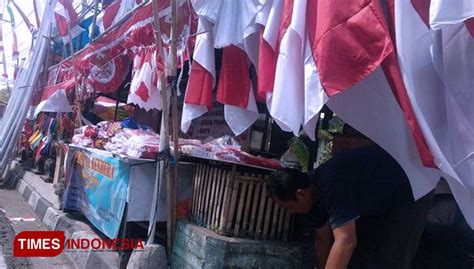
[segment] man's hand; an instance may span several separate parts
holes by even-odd
[[[320,269],[324,269],[333,243],[333,237],[329,222],[325,223],[320,229],[316,229],[315,234],[315,245],[317,264],[317,268]]]
[[[331,248],[328,259],[326,265],[325,269],[341,269],[347,267],[357,243],[355,222],[356,221],[352,220],[333,230],[334,242]]]

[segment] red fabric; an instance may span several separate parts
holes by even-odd
[[[126,56],[122,55],[109,61],[95,65],[91,63],[90,74],[87,81],[93,89],[97,92],[114,92],[118,90],[120,86],[124,81],[129,70],[130,60]],[[100,57],[100,53],[93,57]]]
[[[113,3],[108,6],[107,7],[104,12],[103,21],[103,27],[104,29],[108,29],[112,24],[115,18],[115,17],[119,10],[121,5],[121,1],[114,1]]]
[[[277,57],[278,53],[274,51],[270,45],[266,41],[263,37],[261,34],[259,48],[258,75],[257,100],[264,102],[266,98],[266,94],[273,89],[276,69]]]
[[[331,96],[351,87],[376,69],[387,55],[394,50],[384,23],[383,14],[378,13],[377,6],[378,0],[356,0],[350,1],[344,0],[322,1],[308,1],[307,14],[307,25],[310,44],[320,77],[321,83],[327,95]]]
[[[272,92],[274,85],[275,75],[277,60],[279,52],[280,42],[282,38],[289,26],[291,22],[292,13],[293,5],[293,0],[284,0],[282,10],[281,19],[278,31],[278,40],[274,50],[270,44],[263,38],[263,29],[260,36],[259,53],[258,70],[257,95],[257,100],[263,102],[265,101],[267,92]]]
[[[209,110],[212,106],[212,93],[213,77],[211,73],[202,66],[196,61],[193,61],[191,68],[191,72],[189,77],[188,86],[187,91],[186,89],[185,103],[196,105],[206,105]]]
[[[411,2],[416,11],[427,27],[430,28],[429,18],[429,14],[430,4],[431,0],[411,0]]]
[[[145,102],[147,102],[149,98],[148,88],[146,86],[144,82],[141,82],[136,92],[134,93],[137,95]]]
[[[41,101],[47,100],[49,97],[57,91],[63,89],[65,89],[67,93],[71,92],[74,88],[74,79],[70,79],[70,80],[62,82],[52,86],[46,87],[43,90],[41,96]]]
[[[245,52],[241,49],[235,46],[230,46],[223,49],[222,63],[219,78],[217,92],[217,101],[224,104],[247,108],[250,88],[249,65],[249,61]]]
[[[474,18],[470,18],[465,21],[465,25],[469,32],[472,38],[474,38]]]
[[[418,123],[407,93],[407,90],[404,84],[399,65],[396,53],[396,48],[394,44],[394,51],[388,55],[382,63],[382,67],[394,95],[403,112],[413,136],[422,162],[424,166],[429,167],[436,168],[433,157],[429,149],[420,127]],[[395,38],[395,34],[394,30],[395,28],[394,9],[393,0],[389,0],[388,10],[389,18],[389,28],[392,32],[392,37]],[[380,7],[380,12],[382,12]]]
[[[69,19],[63,16],[63,14],[58,14],[60,13],[55,12],[55,18],[57,23],[59,35],[62,37],[64,37],[68,35],[68,24],[70,28],[73,28],[76,24],[77,26],[77,18],[78,20],[77,14],[73,7],[72,0],[59,0],[57,4],[58,5],[62,5],[67,13],[67,15]]]

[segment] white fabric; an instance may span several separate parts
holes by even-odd
[[[155,76],[150,62],[148,61],[143,64],[142,68],[135,75],[132,79],[130,88],[130,92],[126,103],[131,103],[135,104],[144,109],[148,111],[152,109],[156,109],[161,110],[163,105],[161,95],[157,87],[153,83],[153,76]],[[136,93],[139,88],[145,86],[149,96],[147,100],[144,100],[139,96]]]
[[[300,128],[303,123],[304,113],[304,58],[305,36],[306,0],[295,0],[294,2],[291,23],[281,41],[275,74],[275,79],[273,93],[271,103],[269,110],[270,114],[281,128],[286,131],[291,131],[298,137]]]
[[[262,23],[268,15],[268,8],[264,9],[264,0],[239,1],[229,0],[207,1],[199,0],[192,1],[194,9],[200,18],[213,23],[212,28],[214,40],[212,45],[216,48],[220,48],[234,45],[244,50],[254,66],[258,66],[258,45],[259,40],[257,23]],[[224,117],[227,123],[235,135],[239,135],[250,127],[257,119],[259,115],[255,98],[254,89],[250,85],[247,107],[241,107],[224,104]],[[197,107],[196,105],[188,107],[196,110],[192,112],[183,112],[183,118],[182,125],[187,131],[190,121],[186,119],[192,115],[203,115],[208,109],[201,106]]]
[[[435,163],[443,173],[468,223],[474,228],[474,151],[473,126],[474,112],[473,108],[474,98],[472,91],[474,84],[472,73],[474,66],[474,41],[462,22],[456,25],[445,25],[441,31],[434,32],[427,28],[411,4],[409,0],[395,1],[397,47],[399,60],[403,77],[411,103],[429,148],[435,159]],[[446,6],[446,10],[440,10],[438,18],[449,17],[453,14]],[[443,1],[437,1],[438,4],[447,4]]]
[[[197,15],[201,18],[205,18],[214,24],[213,32],[214,36],[214,47],[219,48],[243,43],[244,38],[249,34],[247,28],[252,27],[255,22],[255,18],[257,14],[263,7],[265,3],[265,0],[248,0],[244,1],[226,0],[192,0],[193,7]]]
[[[64,5],[59,1],[58,1],[56,6],[54,10],[55,13],[65,18],[66,22],[69,26],[71,38],[74,38],[81,34],[84,30],[85,29],[81,28],[78,24],[71,25],[71,19],[69,15],[68,11]],[[61,38],[63,42],[63,44],[67,44],[70,40],[69,34],[65,36],[61,36]],[[63,25],[64,29],[69,27],[67,25]],[[58,23],[57,20],[56,23]]]
[[[277,49],[277,45],[279,41],[279,31],[281,19],[281,15],[283,6],[283,1],[276,0],[272,2],[270,8],[267,22],[266,22],[262,37],[272,48],[275,52]],[[271,107],[273,99],[272,89],[264,89],[267,91],[266,98],[266,103],[269,111],[271,111]]]
[[[37,116],[39,112],[72,112],[72,108],[69,103],[66,92],[64,89],[59,89],[61,90],[58,90],[50,96],[45,100],[43,100],[36,106],[34,117],[36,117]]]
[[[230,105],[224,104],[224,117],[228,125],[235,135],[239,135],[249,128],[254,122],[258,119],[259,115],[253,87],[250,85],[247,107],[241,107]],[[258,66],[258,55],[259,39],[258,32],[256,27],[252,27],[253,33],[248,33],[242,44],[238,44],[236,45],[245,51],[250,60],[254,66]]]
[[[104,17],[107,16],[114,17],[110,26],[114,25],[115,24],[121,20],[127,13],[137,6],[135,0],[119,0],[118,3],[114,2],[110,5],[118,4],[120,5],[117,12],[113,14],[107,12],[106,14],[107,9],[102,10],[97,16],[97,21],[96,23],[99,28],[99,31],[102,32],[106,30],[103,24]]]
[[[361,132],[378,144],[394,157],[405,171],[409,179],[415,199],[418,199],[433,189],[436,185],[440,177],[439,170],[423,167],[417,151],[415,143],[410,130],[407,124],[403,113],[394,96],[382,70],[378,68],[365,79],[351,88],[331,97],[327,103],[331,110],[347,123]]]
[[[248,106],[245,108],[240,107],[231,105],[224,105],[224,117],[227,123],[235,135],[239,135],[249,128],[257,119],[259,115],[255,98],[254,93],[253,87],[250,85]]]
[[[216,75],[215,64],[214,50],[213,43],[214,43],[213,34],[211,30],[213,26],[211,22],[203,18],[199,18],[198,24],[198,28],[197,32],[202,34],[197,35],[196,40],[194,51],[193,59],[197,62],[211,74],[213,78],[212,88],[216,87],[215,86]],[[181,130],[185,133],[187,132],[191,124],[192,120],[201,116],[208,111],[207,107],[204,105],[199,105],[189,104],[184,102],[183,108],[183,112],[181,122]]]
[[[458,24],[469,18],[474,17],[474,0],[431,0],[429,13],[430,17],[430,24],[433,30],[437,30],[441,29],[446,25]]]
[[[328,98],[320,82],[319,77],[310,46],[308,38],[306,40],[305,52],[304,69],[305,84],[304,99],[304,120],[303,125],[305,132],[311,140],[315,140],[316,136],[315,132],[317,123],[319,118],[319,113],[325,103],[327,102]]]

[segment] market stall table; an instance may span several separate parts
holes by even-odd
[[[117,238],[122,223],[149,221],[149,210],[151,206],[157,161],[152,159],[134,158],[110,153],[102,150],[78,147],[70,145],[66,160],[65,191],[62,201],[62,205],[64,209],[79,211],[98,229],[110,238]],[[178,202],[185,202],[191,195],[191,181],[194,164],[184,163],[179,163],[180,170]],[[158,203],[158,210],[157,221],[166,221],[166,202],[165,183],[163,183],[162,191]]]

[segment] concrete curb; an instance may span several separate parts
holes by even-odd
[[[16,187],[17,192],[20,194],[34,212],[38,219],[50,230],[59,230],[65,232],[65,239],[92,238],[99,238],[101,237],[92,231],[94,230],[86,230],[78,224],[79,222],[69,218],[61,211],[53,207],[51,202],[48,201],[44,198],[28,183],[22,178],[24,172],[17,168],[9,170],[11,171],[10,177],[17,182]],[[96,251],[90,250],[88,251],[66,251],[65,254],[77,268],[118,268],[120,265],[120,258],[117,252]]]

